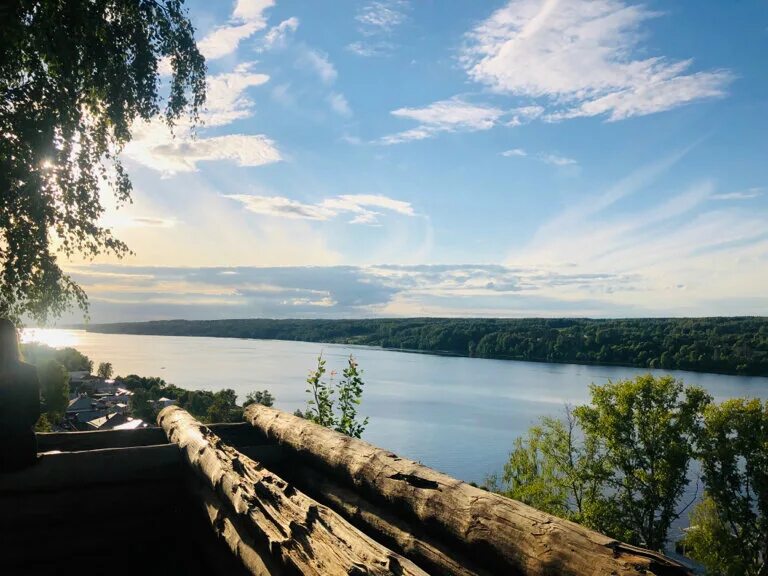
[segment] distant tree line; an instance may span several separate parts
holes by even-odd
[[[172,335],[272,339],[379,346],[385,348],[476,357],[532,361],[631,366],[635,367],[673,369],[731,374],[768,375],[768,317],[722,317],[718,318],[614,319],[444,319],[437,318],[340,320],[289,320],[255,319],[196,321],[181,320],[91,325],[88,330],[96,332],[159,335]]]

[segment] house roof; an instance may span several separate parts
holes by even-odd
[[[91,410],[94,403],[93,399],[87,396],[79,396],[69,402],[66,412],[72,413],[73,412],[78,412],[87,410]]]
[[[141,419],[129,419],[128,421],[122,424],[117,425],[112,428],[114,430],[122,430],[135,429],[146,425],[144,423]]]
[[[86,423],[90,427],[99,430],[112,429],[116,426],[126,423],[128,421],[128,417],[123,414],[117,413],[113,413],[91,420]]]

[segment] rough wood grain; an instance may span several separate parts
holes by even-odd
[[[558,574],[578,576],[591,575],[636,576],[640,574],[671,576],[691,574],[682,565],[660,554],[627,545],[576,524],[541,512],[519,502],[487,492],[360,440],[351,438],[278,410],[255,404],[245,410],[246,420],[301,461],[345,485],[372,502],[384,507],[411,522],[418,522],[426,531],[494,573],[539,576]]]
[[[432,574],[460,576],[491,576],[490,572],[484,570],[475,562],[425,533],[418,523],[408,522],[385,508],[373,504],[355,492],[338,484],[314,469],[293,461],[292,463],[281,470],[286,470],[286,477],[314,498],[330,507],[367,534],[408,558]]]
[[[286,573],[323,576],[372,575],[426,575],[416,565],[373,540],[355,528],[330,509],[314,501],[262,466],[229,446],[184,410],[173,406],[162,410],[157,419],[171,441],[179,445],[188,464],[225,507],[218,509],[224,519],[248,528],[247,538],[253,541],[258,548],[269,550],[271,559]],[[250,562],[247,553],[239,556],[253,574],[263,574],[265,563]]]

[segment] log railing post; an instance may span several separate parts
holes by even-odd
[[[212,525],[234,553],[253,574],[302,574],[320,576],[389,576],[393,575],[422,576],[427,574],[414,564],[362,533],[329,508],[316,502],[270,471],[226,444],[187,412],[174,405],[161,411],[157,419],[171,442],[178,444],[185,460],[199,480],[200,494]]]
[[[430,536],[444,542],[448,549],[469,558],[491,573],[536,576],[559,574],[570,576],[596,575],[633,576],[640,574],[666,576],[689,575],[688,569],[664,555],[625,544],[572,522],[555,517],[516,501],[477,488],[358,439],[351,438],[279,410],[252,403],[245,411],[246,420],[303,466],[309,466],[373,504],[418,525]],[[410,557],[407,549],[400,552]]]

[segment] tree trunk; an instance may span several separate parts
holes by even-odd
[[[447,545],[447,549],[471,558],[491,573],[533,576],[566,575],[598,575],[635,576],[640,573],[670,576],[691,574],[686,568],[661,554],[630,546],[571,522],[541,512],[519,502],[478,489],[458,480],[359,440],[348,437],[278,410],[255,404],[246,409],[245,418],[269,439],[282,446],[302,464],[311,466],[373,503],[423,528],[424,532]]]
[[[373,540],[352,526],[327,507],[317,503],[259,464],[224,443],[207,428],[182,409],[172,406],[160,412],[158,420],[171,441],[179,445],[187,462],[221,505],[213,505],[217,524],[231,522],[230,534],[238,533],[228,540],[230,547],[254,574],[263,574],[268,562],[274,562],[283,573],[324,576],[371,575],[426,575],[416,565]],[[238,541],[253,542],[249,549],[270,550],[270,558],[251,559],[236,545]]]

